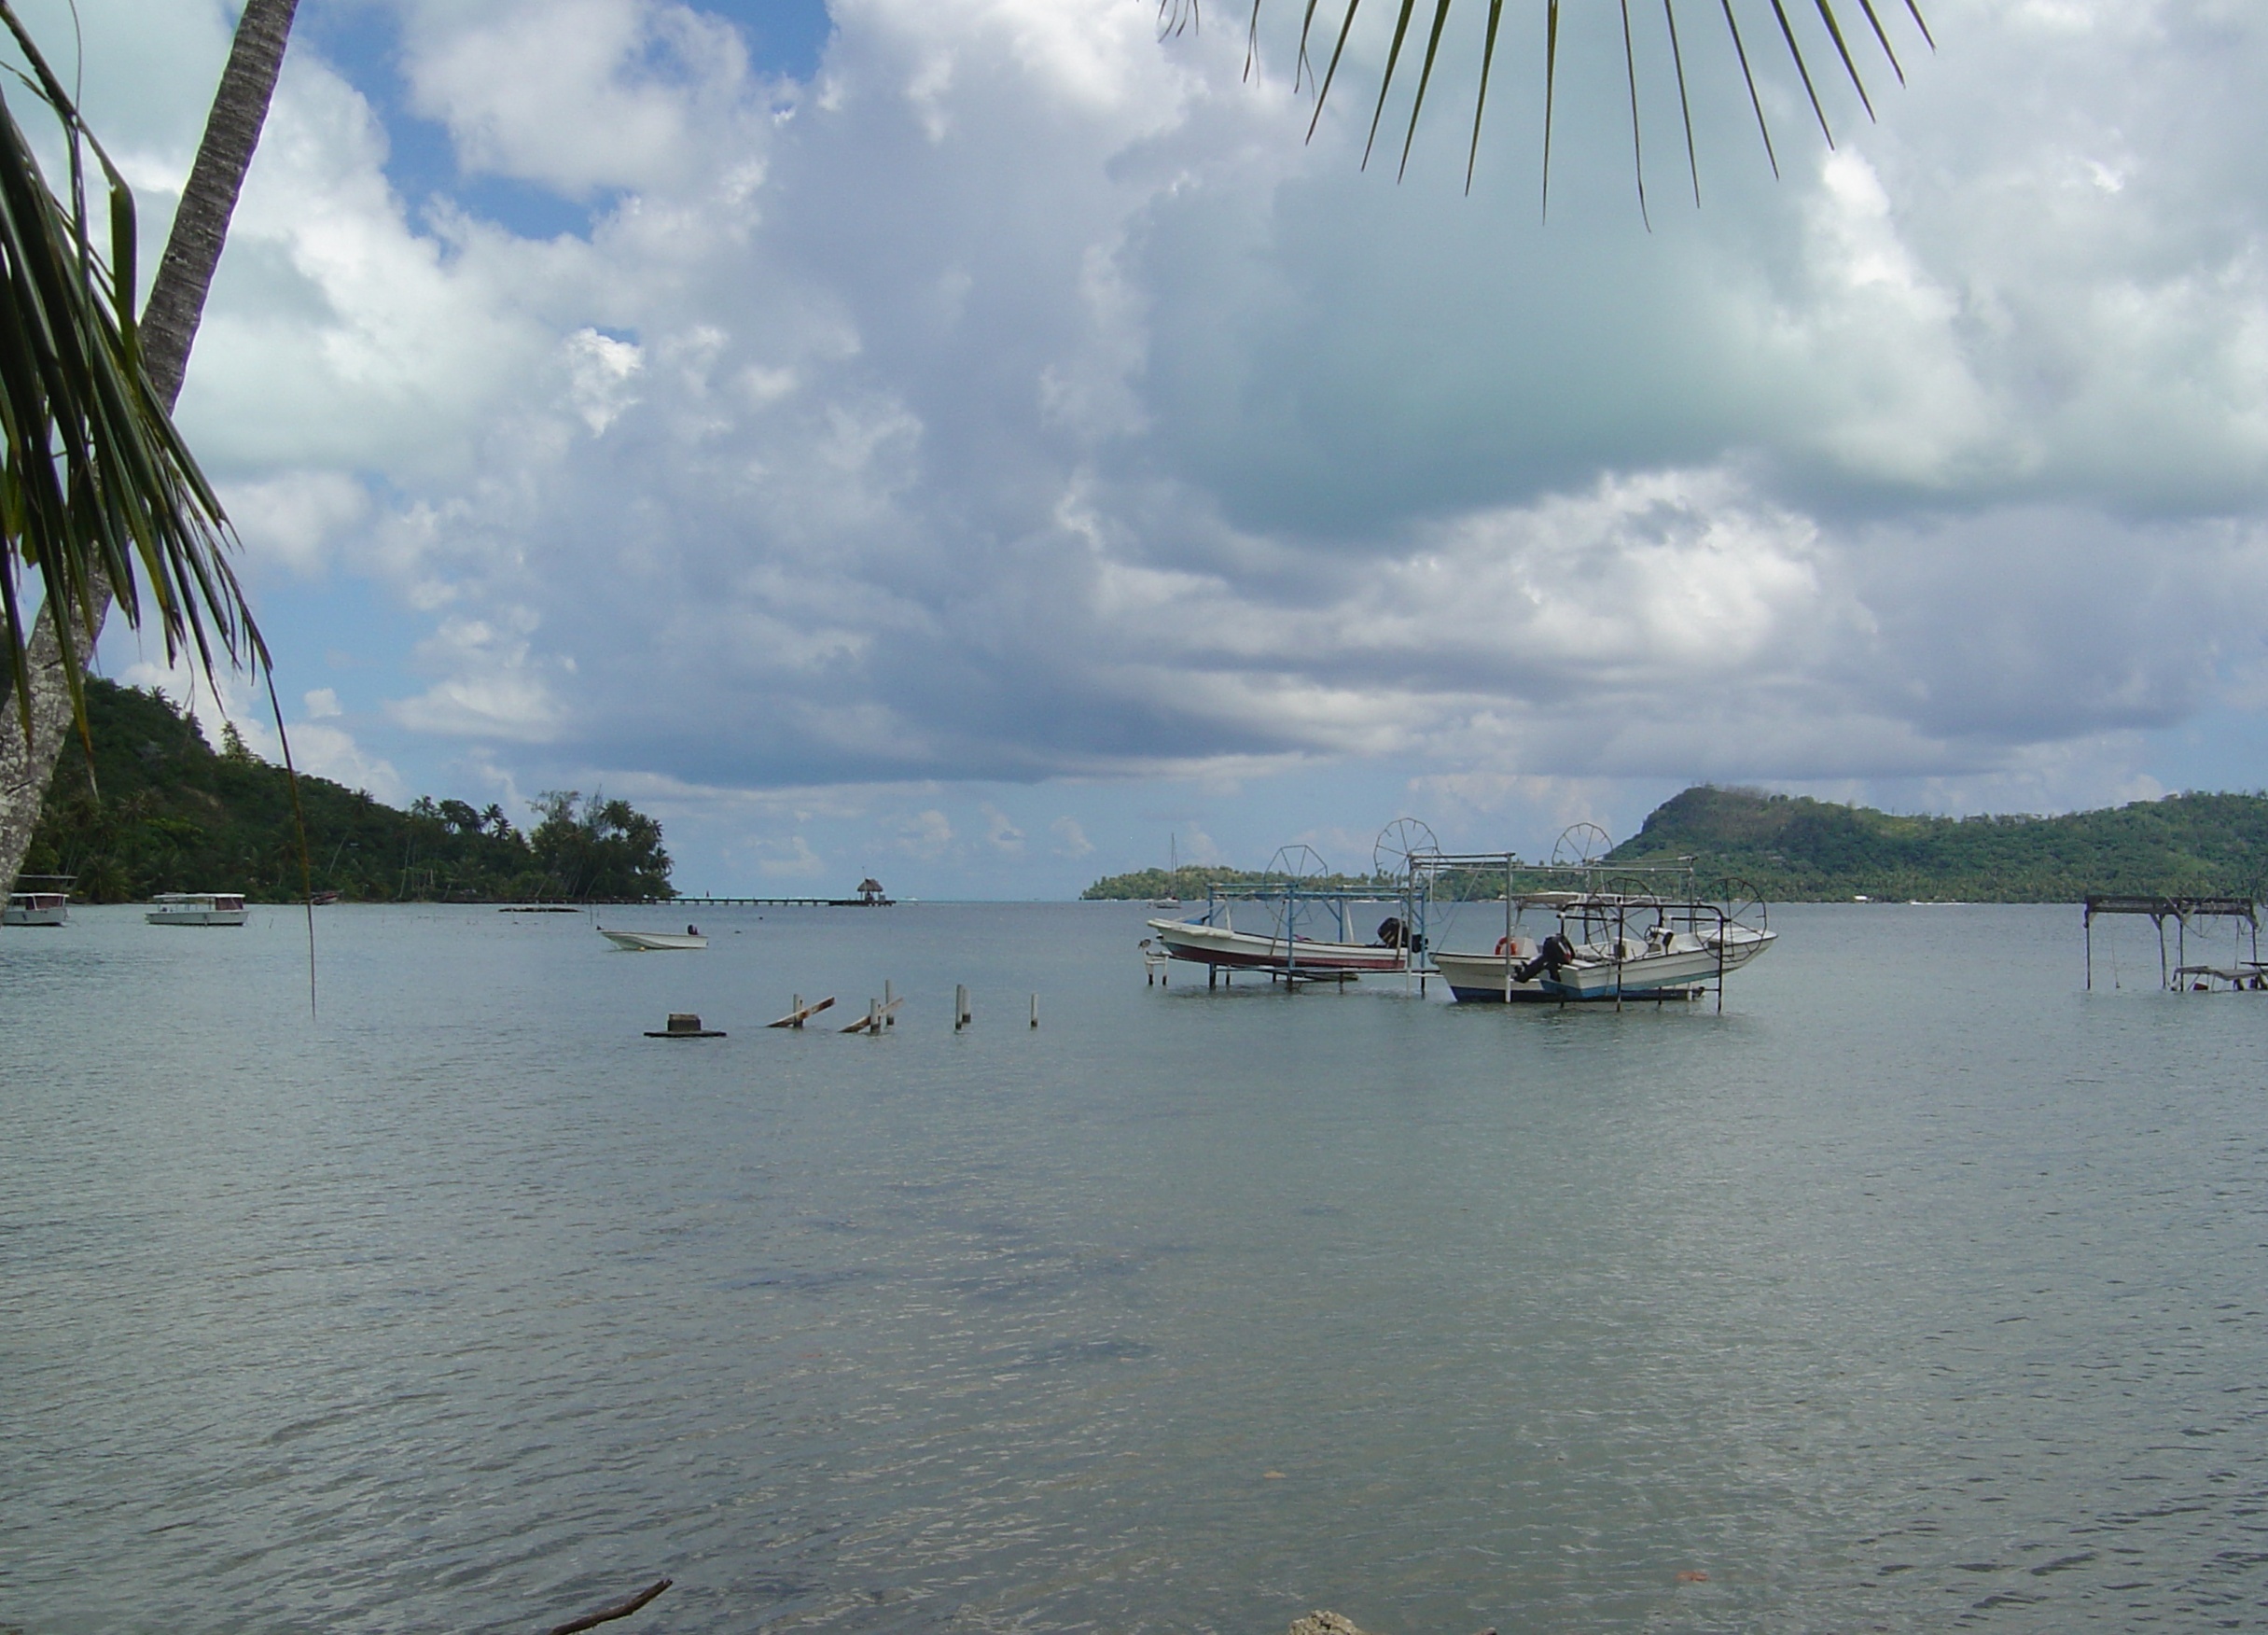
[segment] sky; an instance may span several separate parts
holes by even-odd
[[[1775,179],[1716,7],[1680,8],[1702,203],[1696,207],[1660,13],[1634,7],[1647,207],[1640,215],[1619,13],[1582,6],[1564,21],[1548,215],[1541,206],[1542,6],[1514,0],[1466,190],[1482,7],[1459,7],[1401,179],[1402,90],[1361,163],[1393,7],[1357,29],[1320,121],[1294,75],[1298,6],[1268,0],[1249,76],[1243,12],[1216,1],[1196,30],[1161,39],[1156,0],[306,0],[177,412],[234,521],[301,764],[396,803],[423,792],[519,811],[542,790],[605,790],[660,816],[685,890],[832,894],[871,873],[906,897],[1053,897],[1166,857],[1258,866],[1287,843],[1357,869],[1390,819],[1419,817],[1452,848],[1542,850],[1577,819],[1622,834],[1690,782],[1750,784],[1913,811],[2053,811],[2268,782],[2268,9],[2246,0],[1929,0],[1933,51],[1898,7],[1879,7],[1906,77],[1855,38],[1871,123],[1811,18],[1801,18],[1834,147],[1822,138],[1762,0],[1739,10],[1779,164]],[[84,0],[24,6],[137,190],[152,270],[233,25],[208,0]],[[184,689],[185,674],[113,621],[105,673]],[[246,683],[202,703],[272,749]]]

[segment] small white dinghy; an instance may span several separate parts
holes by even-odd
[[[603,927],[598,928],[601,934],[623,951],[703,950],[708,945],[706,937],[689,925],[684,933],[610,929]]]

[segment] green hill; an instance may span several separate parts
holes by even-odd
[[[1872,898],[2073,902],[2090,891],[2253,894],[2268,881],[2268,797],[2256,794],[2181,794],[2116,808],[2055,817],[1913,817],[1746,790],[1695,787],[1666,802],[1647,818],[1639,833],[1609,853],[1611,862],[1636,862],[1691,856],[1706,884],[1726,874],[1742,876],[1773,900]]]
[[[74,896],[89,901],[134,901],[166,890],[234,891],[265,901],[295,900],[303,888],[287,774],[247,751],[230,728],[223,751],[213,750],[193,720],[163,695],[90,678],[86,696],[95,771],[90,784],[84,750],[68,745],[54,775],[22,873],[77,875]],[[313,887],[352,900],[517,901],[555,898],[671,896],[659,824],[619,802],[557,793],[538,803],[544,820],[524,834],[494,804],[481,812],[462,802],[421,799],[404,812],[325,778],[299,777]]]
[[[1654,810],[1635,835],[1607,854],[1610,863],[1638,863],[1691,858],[1703,891],[1713,894],[1728,877],[1737,877],[1772,901],[1874,899],[1992,901],[2076,901],[2089,892],[2268,895],[2268,794],[2188,794],[2066,816],[1909,817],[1801,797],[1703,786],[1687,790]],[[1149,899],[1167,894],[1201,901],[1209,880],[1238,875],[1224,868],[1185,868],[1172,874],[1155,868],[1100,879],[1081,895],[1089,899]],[[1504,888],[1501,873],[1491,876],[1455,874],[1437,883],[1435,897],[1494,896]]]

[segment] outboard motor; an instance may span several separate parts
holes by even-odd
[[[1537,957],[1516,968],[1512,973],[1515,981],[1523,983],[1534,981],[1539,973],[1548,972],[1553,980],[1557,979],[1560,970],[1574,959],[1575,950],[1571,943],[1563,935],[1555,932],[1543,939]]]
[[[1393,948],[1405,946],[1406,933],[1402,923],[1397,916],[1389,916],[1381,922],[1376,930],[1377,945]]]

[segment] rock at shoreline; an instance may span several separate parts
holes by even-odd
[[[1352,1621],[1333,1612],[1319,1610],[1292,1622],[1287,1635],[1365,1635]]]

